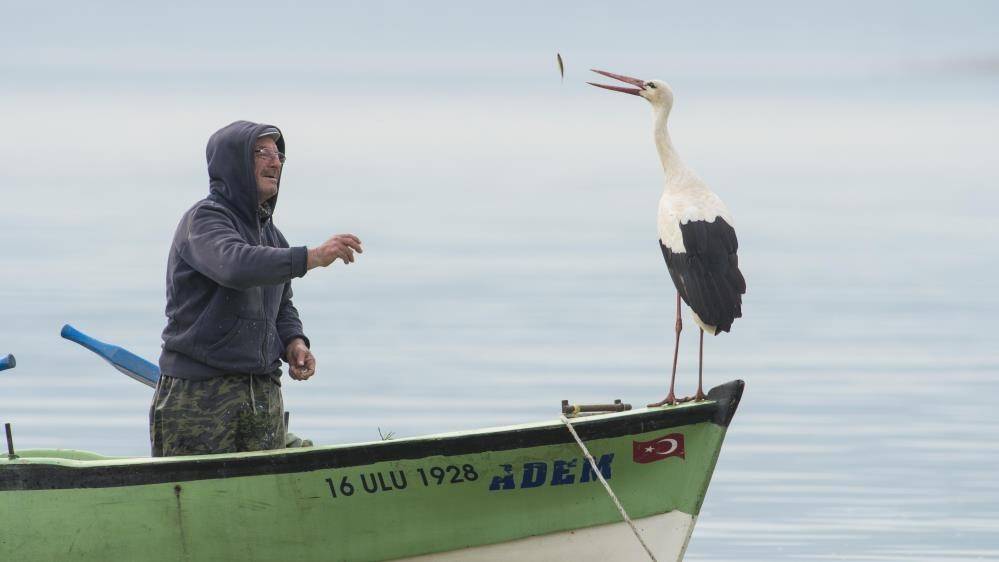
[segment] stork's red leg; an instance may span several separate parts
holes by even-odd
[[[704,331],[702,327],[700,330],[699,359],[699,375],[698,388],[693,400],[698,401],[704,400],[705,396],[703,392],[702,382],[703,378],[703,353]]]
[[[648,407],[658,407],[667,404],[672,405],[677,403],[674,391],[676,370],[677,368],[679,339],[682,328],[681,309],[681,300],[679,292],[677,294],[677,300],[675,330],[675,344],[671,379],[668,396],[662,401],[648,405]]]

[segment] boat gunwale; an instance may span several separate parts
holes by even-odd
[[[17,491],[98,488],[107,488],[213,479],[308,472],[327,469],[341,469],[390,461],[419,459],[435,456],[451,456],[573,443],[573,438],[559,421],[546,421],[527,424],[355,444],[213,455],[155,458],[139,457],[85,461],[40,457],[9,460],[0,459],[0,492]],[[708,422],[727,427],[737,409],[744,387],[743,381],[736,380],[711,388],[707,401],[669,407],[647,408],[573,419],[573,426],[584,441],[645,433],[661,429]]]

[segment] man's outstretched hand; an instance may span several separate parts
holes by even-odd
[[[354,252],[363,253],[360,240],[352,234],[339,234],[331,238],[319,246],[308,249],[307,269],[310,270],[316,267],[327,267],[339,258],[346,264],[354,263],[355,259]]]
[[[289,365],[289,375],[296,380],[307,380],[315,373],[316,365],[316,361],[314,356],[301,338],[294,338],[288,345],[286,349],[286,355]]]

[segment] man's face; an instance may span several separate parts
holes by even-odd
[[[258,198],[261,203],[276,195],[278,191],[278,179],[280,175],[282,164],[277,156],[278,148],[273,138],[269,137],[256,139],[254,147],[254,154],[255,176],[257,184]],[[259,153],[262,148],[264,153]]]

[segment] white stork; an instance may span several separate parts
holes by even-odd
[[[680,304],[681,298],[692,309],[694,321],[700,326],[699,375],[698,388],[694,400],[703,400],[703,343],[704,331],[713,335],[730,331],[734,319],[741,317],[741,297],[746,291],[745,279],[739,269],[737,255],[738,243],[729,209],[679,157],[668,134],[667,123],[673,103],[673,92],[667,84],[659,80],[647,81],[599,70],[592,71],[635,86],[634,88],[588,83],[594,86],[640,96],[652,104],[654,123],[654,138],[665,174],[665,185],[658,207],[658,230],[660,246],[670,275],[677,290],[676,337],[671,380],[667,397],[662,401],[648,406],[658,406],[677,403],[674,392],[679,340],[682,328]]]

